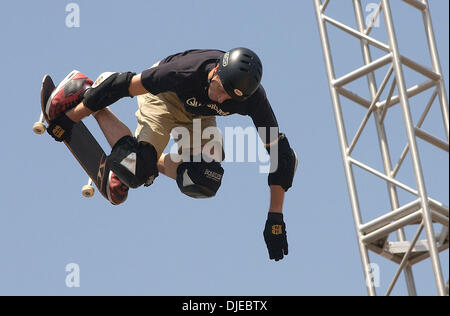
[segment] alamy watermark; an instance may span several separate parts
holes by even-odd
[[[66,27],[71,28],[79,28],[80,26],[80,8],[78,4],[76,3],[70,3],[66,5],[65,10],[68,14],[66,15],[65,22]]]
[[[368,287],[372,287],[372,286],[376,288],[380,287],[380,268],[378,264],[374,263],[370,263],[366,268],[368,277],[366,279],[366,286]]]
[[[67,13],[66,17],[65,22],[66,27],[71,28],[80,28],[80,6],[76,3],[73,2],[66,5],[65,10]],[[368,3],[365,8],[365,11],[369,13],[366,18],[366,25],[370,25],[373,20],[373,27],[380,27],[379,8],[380,4],[376,3]]]
[[[80,268],[78,264],[74,263],[70,263],[66,265],[65,270],[67,272],[68,272],[66,276],[65,283],[67,287],[71,288],[75,287],[76,288],[80,287]]]
[[[265,144],[271,141],[275,144],[279,136],[278,126],[269,128],[261,127],[257,129],[253,127],[225,127],[224,135],[219,128],[214,126],[207,127],[202,130],[201,125],[201,119],[194,119],[192,131],[185,127],[175,127],[171,133],[175,143],[169,150],[172,155],[171,158],[174,162],[190,162],[188,161],[199,162],[203,160],[210,163],[213,160],[221,162],[250,162],[259,163],[259,173],[270,173],[276,171],[278,167],[278,146],[270,146],[270,153]]]
[[[371,26],[376,28],[380,27],[380,25],[379,8],[380,4],[376,3],[368,3],[365,8],[365,11],[369,13],[366,18],[366,26],[373,25]]]

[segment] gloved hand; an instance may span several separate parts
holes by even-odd
[[[285,224],[283,220],[283,214],[279,213],[269,212],[264,231],[263,235],[268,249],[269,255],[269,259],[277,261],[283,259],[284,255],[288,255],[288,245],[287,241],[286,228]]]
[[[70,141],[71,133],[72,129],[75,124],[72,120],[67,117],[65,113],[62,113],[60,116],[50,122],[49,126],[47,127],[47,131],[55,140],[59,142],[66,141]]]

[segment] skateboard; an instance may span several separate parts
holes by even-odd
[[[73,126],[71,137],[69,141],[64,141],[64,143],[82,167],[89,177],[88,184],[82,187],[82,194],[86,197],[92,197],[95,191],[92,182],[93,182],[101,194],[106,198],[107,198],[105,181],[106,182],[105,176],[106,154],[102,148],[82,121],[81,121]],[[43,134],[46,130],[44,122],[45,120],[49,125],[49,120],[45,110],[47,102],[52,92],[55,88],[53,81],[49,75],[45,75],[42,81],[41,92],[41,115],[39,121],[33,125],[33,131],[37,134]]]

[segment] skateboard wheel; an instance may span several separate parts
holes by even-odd
[[[35,124],[34,122],[33,128],[33,132],[36,134],[40,135],[44,133],[46,129],[45,125],[41,122],[36,122]]]
[[[88,185],[84,185],[82,188],[82,195],[85,197],[89,198],[93,196],[94,196],[95,191],[93,187],[94,186]]]

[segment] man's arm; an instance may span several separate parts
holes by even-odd
[[[77,122],[93,113],[89,108],[85,106],[83,102],[77,105],[77,106],[66,112],[67,117],[71,119],[73,122]],[[142,84],[141,79],[141,74],[137,74],[132,77],[128,90],[131,97],[132,97],[148,93]]]
[[[270,188],[270,203],[269,212],[278,213],[282,213],[283,211],[283,201],[284,203],[285,190],[279,185],[271,185]]]
[[[75,123],[95,112],[102,110],[124,97],[132,97],[150,92],[156,95],[161,92],[168,91],[175,86],[187,78],[189,74],[182,71],[174,71],[174,66],[165,63],[163,67],[159,65],[143,71],[141,74],[130,72],[116,73],[118,72],[107,72],[102,74],[94,85],[84,93],[83,102],[63,114],[60,119],[54,120],[52,129],[47,129],[52,136],[58,141],[64,140],[60,135],[70,135],[70,132]],[[53,130],[58,131],[58,134],[53,133]]]
[[[136,74],[138,75],[133,76],[129,87],[129,92],[132,97],[148,93],[149,91],[143,86],[141,78],[141,74]]]
[[[268,183],[270,187],[271,197],[270,207],[263,235],[269,252],[269,258],[278,261],[288,254],[288,248],[286,228],[283,217],[283,206],[284,194],[292,185],[293,178],[297,167],[297,158],[295,153],[291,148],[285,134],[280,134],[279,139],[268,148],[271,156],[271,164],[277,164],[277,166],[270,166],[277,169],[268,175]]]
[[[259,98],[254,101],[253,106],[249,106],[249,113],[256,127],[266,127],[258,132],[270,156],[271,164],[271,172],[268,177],[268,182],[270,189],[270,204],[263,236],[266,243],[269,254],[269,258],[278,261],[288,254],[288,247],[286,230],[286,226],[283,219],[283,207],[285,192],[291,187],[297,163],[297,158],[295,153],[291,148],[285,134],[279,134],[278,123],[265,93],[264,89],[260,87],[259,94]]]
[[[106,108],[120,99],[126,97],[132,97],[150,92],[155,95],[161,92],[168,91],[175,86],[188,77],[185,72],[173,71],[173,65],[165,64],[165,67],[156,66],[146,70],[139,74],[128,72],[119,73],[115,72],[106,72],[100,75],[92,87],[86,90],[83,97],[83,102],[63,114],[52,122],[47,130],[52,137],[61,142],[69,138],[74,124],[86,117],[96,112]]]

